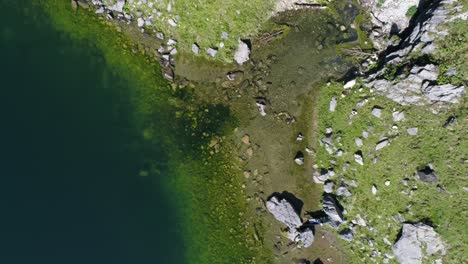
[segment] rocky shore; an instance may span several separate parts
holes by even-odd
[[[160,61],[165,78],[172,82],[175,89],[193,89],[196,97],[210,103],[227,105],[240,123],[230,139],[237,148],[237,153],[230,153],[236,161],[247,201],[252,209],[252,220],[247,224],[255,227],[255,241],[273,256],[274,263],[349,263],[402,263],[456,263],[465,257],[463,250],[467,240],[458,241],[457,233],[466,228],[462,215],[456,215],[456,223],[447,217],[456,214],[446,205],[466,203],[466,190],[456,185],[453,179],[466,181],[466,138],[462,135],[467,118],[462,109],[466,106],[466,68],[461,68],[459,61],[445,61],[440,52],[443,42],[453,34],[449,25],[467,20],[468,14],[463,7],[464,1],[448,0],[428,2],[392,0],[383,1],[363,0],[358,2],[369,17],[362,23],[355,22],[360,10],[348,1],[341,10],[333,5],[325,14],[325,6],[309,1],[275,1],[269,14],[275,25],[267,37],[244,36],[221,30],[214,46],[180,39],[175,30],[182,25],[172,1],[159,6],[153,1],[111,0],[72,0],[74,8],[94,8],[95,12],[109,20],[138,29],[141,34],[148,35],[160,44],[155,58]],[[178,60],[189,56],[197,62],[206,60],[188,69],[195,75],[204,75],[209,81],[196,81],[177,74]],[[358,55],[359,65],[351,65],[336,51],[342,44],[351,45]],[[359,30],[365,29],[374,48],[367,52],[359,46]],[[206,66],[219,57],[221,51],[229,56],[231,63],[218,68]],[[209,143],[208,148],[217,154],[223,141],[218,138]],[[455,40],[454,48],[466,55],[467,50]],[[444,151],[460,160],[447,162]],[[439,199],[445,200],[444,207],[432,203]],[[277,13],[292,10],[297,13]],[[339,13],[341,20],[333,21]],[[279,24],[287,28],[276,29]]]

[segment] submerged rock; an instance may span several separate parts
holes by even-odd
[[[446,254],[446,248],[439,235],[435,232],[433,228],[422,223],[410,224],[406,222],[403,226],[401,236],[393,247],[393,252],[400,264],[421,264],[424,256],[429,256],[437,254],[443,255]]]

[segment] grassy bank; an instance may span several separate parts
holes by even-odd
[[[321,90],[320,101],[319,122],[320,138],[325,137],[326,128],[332,128],[335,145],[345,153],[340,157],[330,154],[322,147],[317,150],[317,162],[320,167],[326,168],[333,167],[338,176],[333,179],[337,186],[355,180],[357,187],[348,187],[353,195],[339,199],[347,211],[348,220],[354,220],[358,214],[368,223],[367,227],[355,226],[355,241],[349,243],[343,242],[353,254],[356,263],[368,263],[371,256],[381,262],[386,253],[392,253],[392,245],[401,229],[402,223],[396,218],[400,214],[406,221],[415,222],[422,221],[431,224],[449,245],[448,254],[444,259],[444,263],[463,263],[468,257],[466,250],[468,226],[466,223],[468,198],[467,192],[463,189],[467,172],[465,160],[468,153],[466,130],[467,107],[466,98],[459,104],[435,114],[427,107],[419,106],[401,106],[388,99],[374,94],[367,89],[363,89],[359,84],[346,91],[341,83],[333,83]],[[416,179],[415,172],[430,163],[433,165],[440,178],[437,184],[428,184]],[[376,151],[376,144],[384,137],[388,138],[390,144],[382,149]],[[405,120],[396,122],[391,114],[395,111],[404,111]],[[362,151],[364,166],[355,162],[354,155],[357,151]],[[329,112],[330,101],[334,97],[338,99],[336,112]],[[371,114],[372,109],[377,106],[383,110],[380,118]],[[418,135],[410,135],[406,129],[418,127]],[[457,122],[443,126],[452,115],[456,117]],[[356,138],[363,140],[363,147],[357,147]],[[378,189],[376,195],[372,194],[372,185]],[[363,132],[369,133],[367,138],[363,137]],[[397,263],[392,258],[389,263]],[[358,104],[364,104],[360,109]],[[356,109],[356,115],[351,113]]]
[[[273,10],[275,1],[271,0],[253,0],[249,1],[223,0],[203,0],[199,1],[181,0],[176,1],[164,0],[160,1],[148,0],[146,4],[128,3],[125,10],[133,14],[141,12],[144,17],[148,17],[152,16],[157,17],[152,25],[145,26],[150,32],[153,30],[163,32],[179,40],[178,48],[182,51],[191,53],[192,44],[197,43],[200,47],[200,54],[206,55],[206,50],[211,47],[219,49],[216,58],[222,61],[232,62],[233,55],[238,45],[238,38],[250,38],[257,32],[259,25],[266,21],[270,16]],[[178,25],[172,26],[168,21],[171,20],[175,21]],[[226,37],[222,38],[222,32],[228,33]]]
[[[187,263],[265,263],[269,260],[259,260],[261,248],[257,247],[254,237],[254,227],[247,224],[246,205],[242,195],[241,182],[232,166],[230,152],[230,145],[221,141],[232,132],[232,124],[236,124],[226,107],[194,100],[189,89],[172,87],[162,78],[160,67],[154,59],[142,55],[143,49],[121,34],[117,32],[112,24],[83,9],[73,10],[68,0],[59,0],[33,4],[38,8],[45,10],[57,30],[62,31],[82,45],[97,47],[106,63],[131,84],[129,92],[134,110],[131,114],[134,121],[134,128],[141,131],[141,138],[130,147],[139,149],[143,154],[145,161],[145,166],[141,168],[140,176],[158,177],[167,188],[167,193],[173,201],[180,216],[179,227],[184,240],[184,245],[180,245],[181,255]],[[168,163],[159,161],[153,154],[155,148],[162,148],[165,154],[169,159]],[[170,171],[165,176],[158,171]],[[32,16],[36,10],[28,10]],[[217,143],[213,145],[213,138]]]

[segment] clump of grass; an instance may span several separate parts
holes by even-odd
[[[457,85],[468,85],[468,66],[466,62],[468,59],[468,45],[466,45],[468,38],[468,26],[466,21],[459,19],[446,25],[449,34],[442,39],[436,42],[438,48],[433,56],[437,61],[441,68],[441,73],[438,81],[441,83],[451,83]],[[452,76],[445,75],[446,71],[450,69],[455,69],[457,73]]]
[[[405,15],[410,18],[414,16],[417,13],[418,9],[416,5],[414,5],[410,7],[407,11]]]
[[[368,263],[372,254],[379,264],[387,253],[392,253],[392,247],[383,241],[385,237],[392,245],[403,225],[394,218],[399,213],[408,221],[430,220],[435,229],[449,245],[448,255],[444,259],[444,263],[462,263],[468,256],[465,249],[468,239],[464,234],[468,231],[467,216],[468,197],[462,183],[467,181],[467,171],[463,161],[468,155],[468,141],[464,129],[466,125],[467,111],[466,95],[460,104],[434,114],[425,106],[402,106],[384,97],[377,95],[358,85],[351,89],[344,91],[342,83],[334,83],[322,89],[319,101],[319,129],[324,137],[326,127],[333,128],[335,146],[345,152],[341,157],[330,155],[323,147],[318,149],[316,161],[319,166],[324,168],[333,167],[337,175],[333,180],[339,184],[345,180],[355,180],[359,186],[349,188],[353,195],[348,198],[340,197],[341,202],[348,213],[347,218],[352,221],[359,214],[364,217],[372,228],[355,226],[355,241],[346,244],[355,263]],[[432,185],[417,180],[415,176],[416,169],[429,163],[433,165],[440,178],[437,184]],[[405,121],[393,122],[392,112],[396,110],[405,112]],[[388,137],[390,145],[380,150],[375,150],[376,143],[383,137]],[[364,166],[358,165],[354,160],[354,153],[359,150],[363,152]],[[336,112],[329,112],[329,104],[332,97],[338,98]],[[382,116],[378,118],[370,114],[374,105],[382,108]],[[443,127],[449,116],[457,116],[458,122],[448,127]],[[416,136],[409,135],[405,129],[418,127],[419,131]],[[354,141],[359,136],[365,143],[359,148]],[[367,99],[367,104],[358,109],[356,105]],[[371,189],[373,185],[377,186],[377,194],[373,196]],[[362,136],[364,130],[370,134],[367,139]],[[357,115],[351,115],[352,110],[357,108]],[[396,263],[395,259],[391,259],[389,263]],[[338,143],[336,137],[342,137]],[[389,187],[384,183],[390,181]],[[342,169],[347,166],[346,172]]]

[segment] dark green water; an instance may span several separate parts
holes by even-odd
[[[175,213],[157,177],[142,177],[138,175],[142,167],[141,134],[135,127],[131,97],[132,82],[119,77],[120,73],[109,67],[98,50],[56,31],[38,12],[30,11],[34,18],[24,13],[25,8],[30,8],[28,1],[0,1],[0,123],[0,213],[0,263],[42,264],[101,263],[182,263],[184,251],[179,234]],[[161,165],[159,169],[164,176],[165,155],[156,147],[151,150]]]

